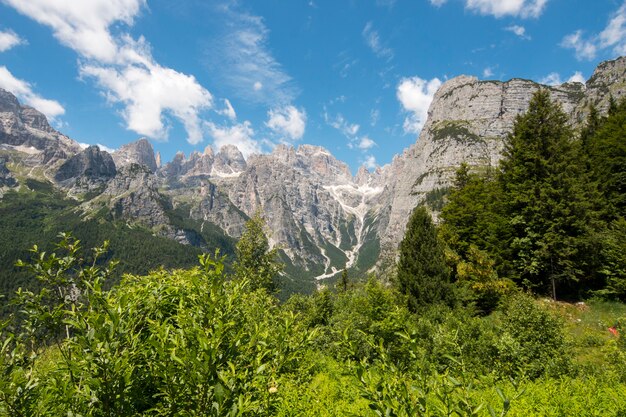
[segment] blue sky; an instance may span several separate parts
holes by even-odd
[[[0,0],[0,87],[13,91],[21,101],[44,111],[58,129],[79,142],[115,148],[141,137],[148,137],[166,162],[179,150],[185,152],[234,143],[246,154],[270,151],[277,143],[322,145],[356,170],[362,163],[371,168],[391,162],[392,157],[416,141],[433,94],[444,80],[463,74],[501,81],[516,77],[554,84],[589,78],[598,62],[626,54],[626,2],[619,0],[267,0],[261,1],[203,0]]]

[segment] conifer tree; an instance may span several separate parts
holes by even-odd
[[[567,117],[558,104],[552,103],[548,90],[539,90],[532,98],[527,112],[516,119],[513,131],[507,138],[499,178],[504,194],[505,210],[510,236],[508,244],[519,279],[530,287],[551,293],[556,299],[556,287],[559,282],[570,284],[587,275],[590,255],[596,250],[589,239],[591,228],[595,225],[593,192],[588,187],[589,183],[573,143],[573,133],[567,122]]]
[[[283,269],[283,264],[279,262],[276,248],[270,249],[270,245],[265,233],[265,222],[258,212],[245,224],[245,230],[236,246],[236,261],[234,264],[235,274],[238,279],[248,279],[252,290],[264,288],[270,292],[274,292],[277,288],[276,280],[278,275]]]
[[[444,302],[451,302],[453,298],[452,286],[449,281],[450,272],[446,262],[443,247],[437,236],[436,230],[430,215],[424,207],[418,207],[413,212],[407,226],[405,236],[400,246],[400,257],[397,269],[397,281],[400,291],[408,296],[408,305],[413,312],[429,305]]]

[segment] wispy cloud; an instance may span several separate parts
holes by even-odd
[[[602,32],[590,36],[585,38],[583,30],[578,30],[564,37],[561,43],[561,46],[568,49],[574,49],[577,60],[590,60],[594,59],[599,51],[611,49],[614,55],[622,55],[626,54],[626,2],[624,2],[621,7],[612,14],[607,25]]]
[[[5,31],[0,31],[0,52],[4,52],[9,50],[16,46],[27,43],[26,41],[18,36],[16,33],[10,30]]]
[[[45,98],[34,92],[33,87],[30,83],[17,78],[4,66],[0,66],[0,87],[12,93],[24,103],[42,112],[50,121],[54,123],[58,117],[65,113],[65,109],[58,101]]]
[[[442,83],[437,77],[429,81],[416,77],[402,79],[399,84],[396,91],[396,95],[404,110],[409,113],[404,122],[403,126],[405,133],[419,133],[422,129],[427,118],[429,107],[436,92]]]
[[[383,42],[381,41],[379,33],[373,27],[372,22],[368,22],[365,26],[362,32],[362,35],[365,41],[368,46],[374,53],[374,54],[380,58],[384,58],[388,60],[392,59],[394,55],[393,50],[383,44]]]
[[[222,35],[209,44],[205,54],[205,61],[209,71],[213,77],[231,90],[232,94],[248,102],[277,106],[290,104],[298,93],[294,82],[281,65],[271,54],[268,44],[270,32],[261,17],[252,15],[239,9],[236,4],[229,4],[219,10],[225,23]]]
[[[94,0],[77,2],[38,0],[1,0],[23,14],[52,29],[55,37],[63,44],[75,50],[80,55],[79,72],[84,79],[93,78],[111,104],[122,104],[121,114],[126,122],[127,128],[137,133],[156,139],[167,139],[169,128],[168,116],[180,121],[187,132],[189,143],[199,143],[203,138],[200,113],[212,106],[212,96],[194,77],[160,65],[152,56],[149,43],[142,37],[135,39],[123,31],[124,25],[130,26],[146,4],[144,0]]]
[[[236,120],[237,116],[235,111],[231,103],[228,99],[223,100],[224,104],[224,108],[220,110],[217,110],[217,113],[228,118],[232,120]]]
[[[526,30],[524,26],[516,25],[512,25],[504,28],[504,30],[508,31],[525,40],[530,40],[531,38],[528,34],[527,36]]]
[[[488,78],[493,77],[494,73],[492,68],[490,67],[486,67],[483,71],[482,76],[483,74],[483,78]]]
[[[323,116],[325,121],[328,125],[341,132],[345,137],[352,138],[356,136],[360,128],[360,125],[355,123],[351,123],[346,120],[344,116],[340,113],[333,117],[329,115],[325,107]]]

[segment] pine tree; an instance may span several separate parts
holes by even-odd
[[[449,281],[450,271],[446,264],[443,247],[437,236],[437,232],[430,215],[424,207],[417,207],[411,215],[404,238],[400,246],[400,257],[397,269],[397,281],[400,291],[408,296],[408,306],[413,311],[417,311],[426,306],[442,302],[451,302],[453,298],[453,289]]]
[[[270,249],[269,242],[265,233],[265,222],[258,212],[245,224],[245,230],[236,246],[236,262],[234,263],[235,275],[238,279],[245,279],[249,280],[251,289],[255,290],[263,288],[273,293],[277,288],[276,280],[278,275],[283,269],[283,264],[279,262],[276,248]]]
[[[532,98],[527,112],[516,119],[513,131],[507,138],[499,178],[505,199],[504,215],[508,219],[509,235],[508,244],[519,279],[528,286],[544,291],[550,291],[555,299],[557,283],[573,284],[588,273],[589,257],[595,250],[589,237],[595,222],[593,206],[596,202],[574,145],[573,133],[567,123],[567,117],[558,104],[552,103],[548,90],[539,90]]]

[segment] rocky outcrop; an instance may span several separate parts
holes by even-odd
[[[62,164],[55,175],[55,180],[59,182],[64,182],[81,178],[96,181],[100,180],[105,181],[114,177],[116,173],[116,168],[113,159],[109,153],[105,151],[101,151],[98,146],[90,146],[79,153],[71,157]]]
[[[16,97],[8,91],[0,89],[0,149],[6,149],[21,152],[26,156],[21,161],[29,166],[44,165],[50,167],[58,164],[65,159],[81,150],[78,143],[61,134],[52,128],[43,114],[35,109],[27,106],[21,106]]]
[[[153,147],[147,139],[143,138],[135,142],[123,146],[111,154],[117,168],[125,167],[131,164],[136,164],[145,166],[150,172],[154,172],[158,169]]]
[[[17,181],[9,170],[6,166],[7,159],[0,157],[0,188],[7,187],[12,188],[18,185]]]

